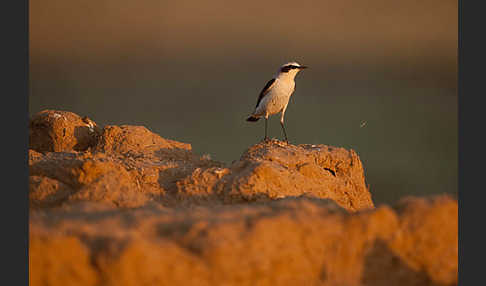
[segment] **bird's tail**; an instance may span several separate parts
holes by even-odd
[[[260,120],[258,119],[260,118],[253,115],[252,115],[246,119],[246,121],[253,122]]]

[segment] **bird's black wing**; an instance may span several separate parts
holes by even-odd
[[[263,98],[268,92],[274,83],[275,82],[275,78],[271,78],[273,79],[269,80],[265,86],[260,93],[255,108],[258,107],[259,104]]]

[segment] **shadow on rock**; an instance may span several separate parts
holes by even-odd
[[[372,245],[364,259],[364,267],[362,279],[362,286],[378,286],[399,285],[422,286],[444,286],[448,284],[441,284],[433,282],[425,271],[418,269],[414,269],[404,260],[390,249],[385,241],[378,239]]]

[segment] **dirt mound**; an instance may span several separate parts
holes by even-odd
[[[120,207],[138,207],[150,202],[157,202],[167,206],[214,203],[223,204],[253,201],[267,201],[290,196],[307,196],[332,199],[345,208],[352,211],[374,207],[371,196],[365,184],[362,165],[355,151],[321,145],[288,145],[276,140],[260,143],[248,149],[239,160],[227,168],[223,164],[192,153],[190,144],[165,139],[142,126],[123,125],[98,128],[88,147],[81,152],[61,148],[65,152],[47,152],[43,154],[31,149],[29,153],[29,163],[31,179],[31,202],[33,207],[59,206],[71,201],[104,201]],[[40,151],[60,149],[47,144],[45,138],[57,138],[56,144],[60,146],[72,146],[60,139],[75,142],[74,133],[64,133],[64,129],[75,130],[82,118],[74,114],[58,111],[47,111],[33,117],[31,124],[31,133],[47,135],[30,138],[32,144],[41,146]],[[53,127],[45,132],[48,123]],[[91,121],[93,126],[99,126]]]
[[[184,155],[193,159],[174,159],[181,155],[178,149],[172,157],[154,156],[143,156],[137,157],[117,155],[109,156],[103,153],[92,153],[88,152],[78,153],[51,152],[44,155],[29,150],[29,168],[31,180],[30,189],[30,197],[31,207],[61,206],[74,201],[95,201],[108,203],[120,207],[127,208],[138,207],[150,202],[158,202],[165,205],[175,205],[173,194],[177,180],[190,175],[195,168],[202,167],[209,167],[220,164],[215,162],[198,157],[189,152]]]
[[[457,285],[457,201],[447,196],[440,196],[427,199],[410,198],[393,207],[383,206],[375,208],[364,177],[363,167],[357,154],[352,150],[323,145],[289,145],[275,139],[252,146],[229,166],[192,152],[191,145],[163,138],[142,126],[99,126],[92,121],[69,112],[49,110],[33,116],[30,123],[29,177],[30,223],[29,273],[31,285],[452,285]]]
[[[91,203],[72,205],[68,208],[32,213],[30,220],[30,269],[31,281],[45,282],[52,281],[52,285],[72,285],[73,277],[81,276],[84,285],[349,285],[457,285],[457,201],[443,196],[426,199],[413,199],[405,201],[395,208],[383,206],[373,210],[349,213],[330,200],[303,198],[288,198],[269,202],[219,206],[201,206],[193,208],[169,209],[153,205],[126,212],[118,208],[109,208]],[[65,272],[69,270],[72,275],[58,275],[58,271]],[[57,258],[53,256],[53,252],[67,254]],[[76,256],[70,255],[74,249]]]
[[[363,167],[358,156],[353,150],[349,151],[343,148],[339,148],[323,145],[289,145],[280,141],[274,140],[268,142],[262,142],[251,147],[242,155],[240,160],[233,164],[230,169],[231,173],[224,179],[224,191],[233,198],[240,198],[247,199],[257,196],[264,195],[272,199],[304,195],[312,197],[333,199],[339,205],[350,211],[360,210],[374,207],[371,197],[365,182]]]
[[[114,153],[132,155],[139,155],[148,154],[152,155],[156,152],[162,153],[167,150],[167,155],[174,155],[175,151],[179,151],[179,154],[183,159],[188,157],[183,155],[189,155],[192,148],[190,144],[165,139],[154,133],[153,133],[143,126],[135,126],[124,125],[120,126],[105,126],[103,129],[103,133],[98,142],[95,151],[110,154]]]
[[[71,112],[52,110],[45,110],[36,114],[30,119],[29,126],[29,148],[41,152],[57,152],[80,151],[84,151],[94,146],[101,131],[97,124],[87,117],[82,117]]]

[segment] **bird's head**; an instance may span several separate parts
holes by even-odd
[[[307,68],[307,66],[303,66],[296,62],[290,62],[283,65],[279,68],[279,75],[282,76],[289,76],[292,78],[294,78],[297,74],[300,71]]]

